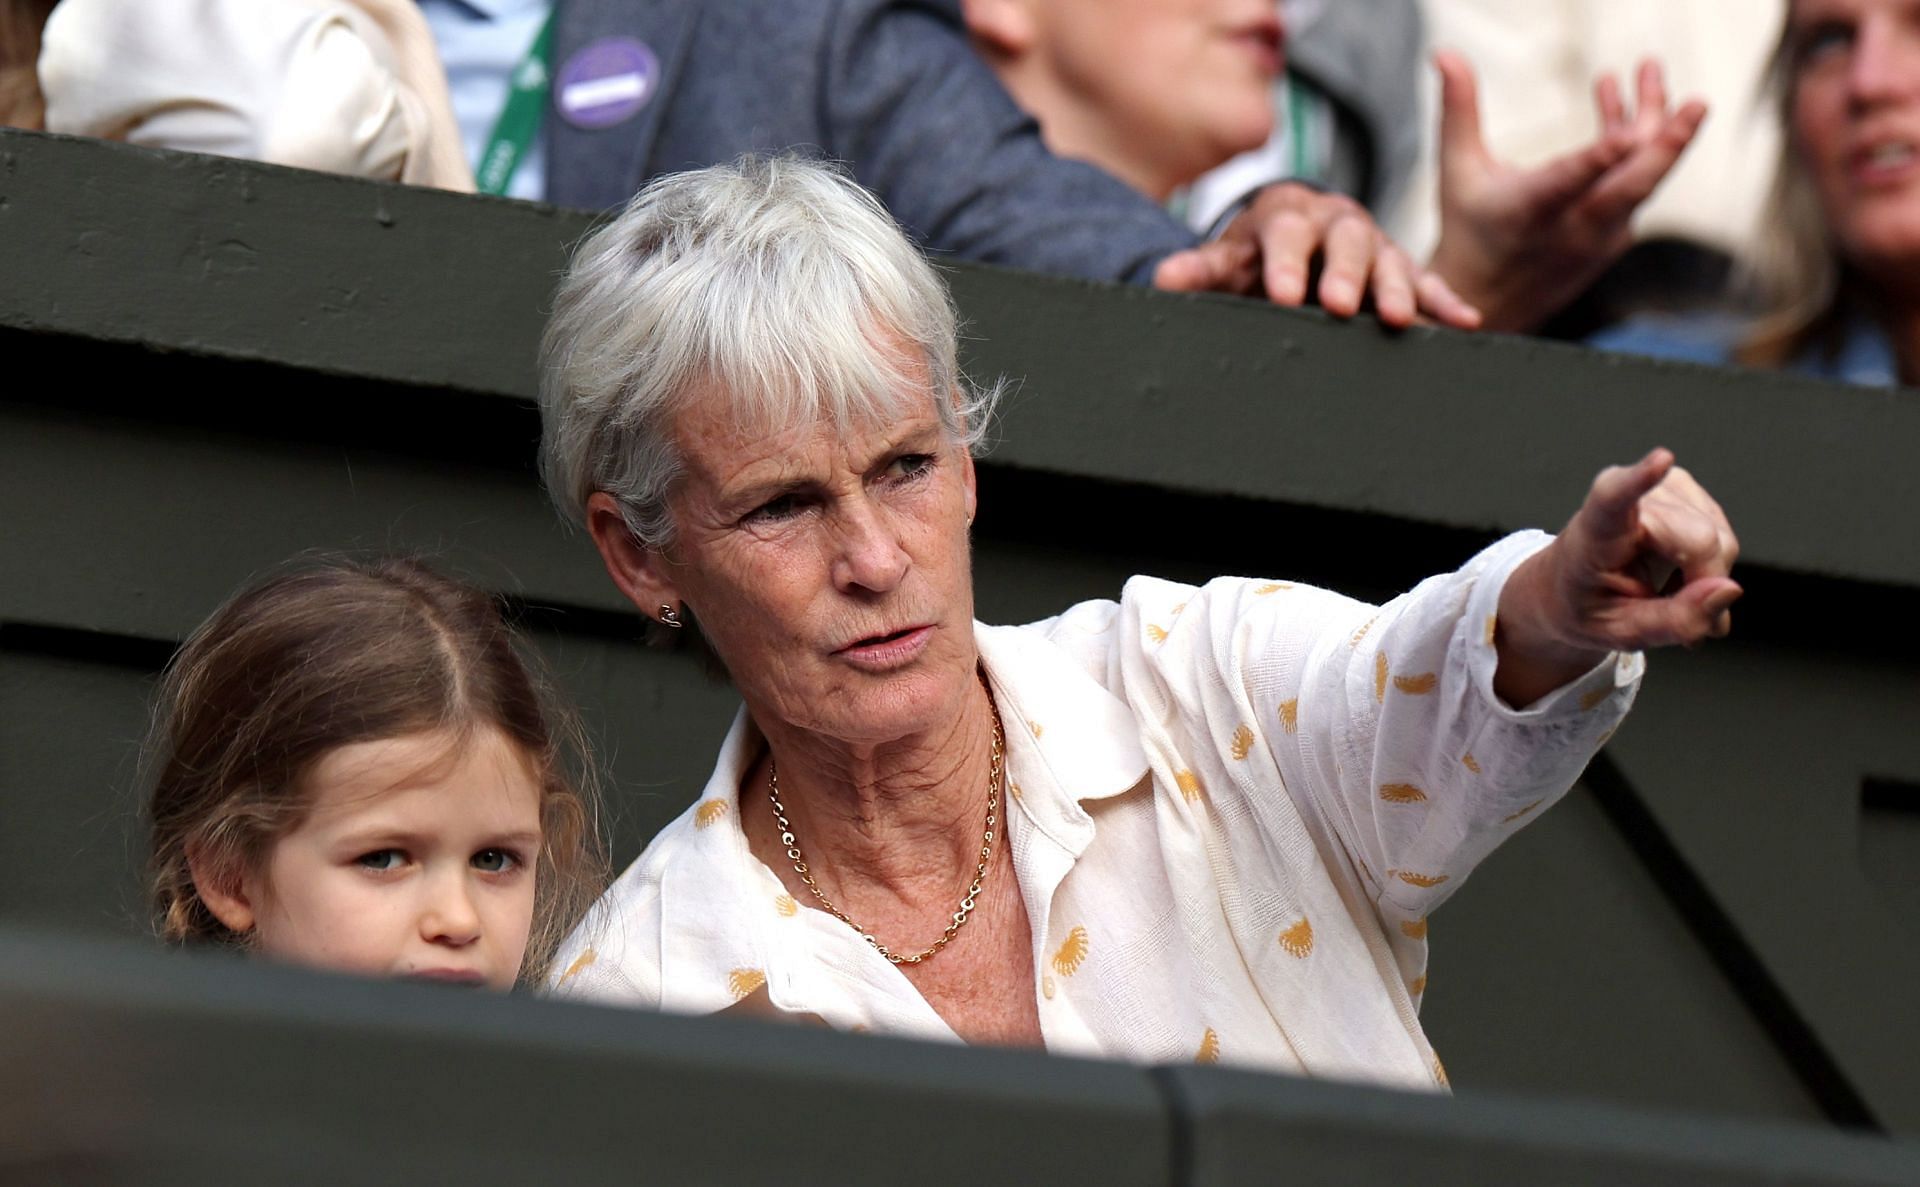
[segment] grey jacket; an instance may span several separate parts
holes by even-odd
[[[742,153],[799,148],[846,162],[857,179],[880,198],[921,245],[938,253],[1057,274],[1146,284],[1160,258],[1196,242],[1193,235],[1149,199],[1094,166],[1055,157],[1044,148],[1035,123],[1017,107],[969,44],[957,0],[560,0],[552,59],[561,69],[578,50],[607,37],[635,37],[654,51],[662,77],[643,108],[614,127],[587,131],[549,112],[547,197],[557,204],[592,209],[617,207],[654,175],[729,160]]]

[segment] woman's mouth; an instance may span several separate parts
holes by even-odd
[[[871,671],[885,671],[902,666],[918,658],[932,637],[932,625],[919,625],[862,638],[835,653],[857,667]]]
[[[1856,182],[1870,186],[1902,182],[1920,165],[1920,152],[1913,141],[1895,139],[1881,141],[1856,151],[1850,157],[1851,172]]]

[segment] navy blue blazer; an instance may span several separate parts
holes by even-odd
[[[1096,167],[1049,154],[1032,119],[1019,109],[969,43],[957,0],[559,0],[552,60],[562,68],[581,49],[611,37],[635,37],[653,51],[661,77],[644,106],[626,120],[596,131],[575,126],[549,110],[547,197],[556,204],[597,210],[618,206],[655,175],[729,160],[742,153],[799,149],[841,161],[882,200],[916,241],[932,252],[1056,274],[1147,284],[1158,261],[1196,238],[1152,201]]]

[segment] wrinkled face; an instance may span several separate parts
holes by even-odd
[[[975,501],[971,458],[949,438],[934,409],[845,431],[823,421],[764,434],[736,428],[723,401],[702,401],[680,414],[675,428],[686,471],[671,501],[677,535],[658,566],[671,588],[665,596],[685,600],[763,729],[782,723],[848,742],[884,745],[954,719],[973,684],[975,660],[968,524]]]
[[[539,784],[521,752],[495,728],[478,729],[457,748],[446,734],[429,733],[344,746],[324,756],[307,779],[312,809],[301,825],[274,843],[264,868],[246,881],[257,951],[295,964],[380,977],[403,977],[508,989],[517,977],[526,948],[534,909],[535,864],[540,845]]]
[[[1035,52],[1065,90],[1110,123],[1112,136],[1143,151],[1162,153],[1185,161],[1175,172],[1183,182],[1237,154],[1264,144],[1273,126],[1271,87],[1281,68],[1281,29],[1275,0],[1034,0]]]
[[[1816,184],[1826,219],[1845,256],[1869,275],[1889,278],[1920,263],[1920,0],[1794,0],[1788,21],[1794,144]]]

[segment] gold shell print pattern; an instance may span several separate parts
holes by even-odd
[[[1148,624],[1146,632],[1150,640],[1155,643],[1162,643],[1169,637],[1166,629],[1154,624]]]
[[[1406,937],[1416,940],[1424,939],[1428,935],[1429,927],[1428,920],[1424,919],[1400,922],[1399,929]]]
[[[794,917],[798,912],[798,904],[794,898],[784,893],[774,899],[775,911],[783,917]]]
[[[589,947],[582,952],[567,968],[559,980],[559,984],[564,984],[595,963],[597,959],[597,953],[593,948]]]
[[[1393,678],[1394,687],[1401,692],[1410,695],[1423,695],[1431,692],[1438,686],[1437,674],[1429,672],[1413,676],[1398,676]]]
[[[1423,975],[1409,982],[1408,988],[1413,996],[1417,997],[1423,995],[1426,990],[1428,982],[1427,976]]]
[[[739,968],[731,971],[728,978],[728,989],[735,999],[743,998],[753,993],[766,983],[766,975],[762,970],[747,968]]]
[[[1488,615],[1485,620],[1484,629],[1485,642],[1489,646],[1494,646],[1497,632],[1497,615]]]
[[[1043,735],[1044,731],[1042,724],[1036,721],[1030,721],[1029,725],[1032,735],[1037,739]]]
[[[1286,733],[1293,734],[1297,732],[1298,726],[1298,698],[1280,702],[1278,709],[1278,715],[1281,726]]]
[[[1253,592],[1257,595],[1262,596],[1293,588],[1292,583],[1282,582],[1270,582],[1257,587]]]
[[[1297,958],[1304,958],[1311,953],[1314,941],[1312,927],[1309,920],[1304,918],[1279,934],[1279,944],[1284,951]]]
[[[1204,788],[1199,778],[1193,771],[1184,769],[1176,773],[1176,782],[1184,798],[1191,802],[1200,800],[1204,795]]]
[[[1089,949],[1089,936],[1085,926],[1076,926],[1071,930],[1066,939],[1051,960],[1051,966],[1060,976],[1072,976],[1077,972],[1087,957]]]
[[[1210,1027],[1205,1029],[1198,1051],[1193,1059],[1196,1064],[1213,1064],[1218,1062],[1220,1057],[1220,1043],[1218,1033]]]
[[[1350,646],[1357,647],[1365,638],[1374,623],[1374,619],[1370,619],[1364,623],[1352,637],[1350,641]]]
[[[1434,1058],[1433,1069],[1436,1082],[1443,1087],[1449,1087],[1449,1081],[1443,1065],[1436,1053]]]
[[[1475,774],[1480,774],[1482,770],[1481,766],[1471,753],[1462,756],[1461,763],[1470,771]]]
[[[695,817],[696,828],[705,829],[725,816],[729,808],[728,802],[724,800],[711,800],[703,802],[696,810]]]
[[[1420,788],[1406,783],[1387,783],[1379,786],[1379,795],[1382,800],[1394,803],[1408,803],[1423,802],[1428,798]]]
[[[1580,697],[1579,702],[1582,711],[1591,711],[1607,700],[1615,690],[1611,687],[1602,687],[1591,690]]]
[[[1389,671],[1388,660],[1385,653],[1381,651],[1376,653],[1375,670],[1375,696],[1376,702],[1383,702],[1388,681]]]
[[[1171,617],[1176,618],[1185,610],[1187,603],[1184,602],[1174,605],[1170,612]]]
[[[1515,821],[1531,813],[1543,803],[1544,798],[1531,803],[1504,818],[1502,823],[1507,823]]]
[[[1449,875],[1429,875],[1403,870],[1391,871],[1392,876],[1396,877],[1404,883],[1421,888],[1431,888],[1449,881]]]
[[[1255,736],[1251,728],[1243,724],[1236,728],[1230,744],[1230,753],[1235,761],[1243,761],[1247,759],[1255,742]]]

